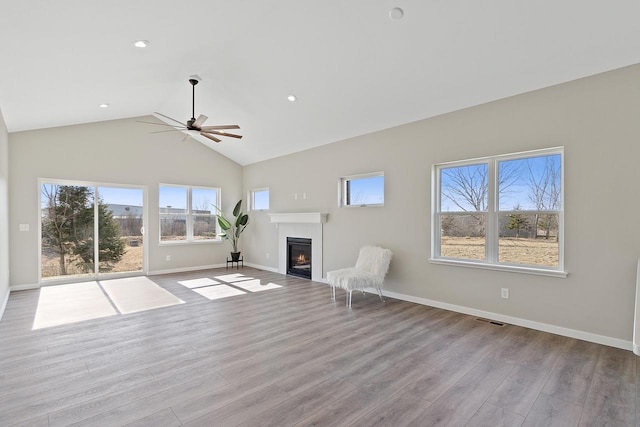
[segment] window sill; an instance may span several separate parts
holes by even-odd
[[[559,270],[555,270],[520,266],[502,265],[490,264],[478,262],[447,259],[434,259],[429,259],[429,263],[435,264],[473,268],[519,273],[552,277],[565,278],[568,276],[568,272]]]
[[[384,207],[384,204],[352,204],[348,205],[341,205],[338,207],[345,208],[369,208],[380,207]]]
[[[194,245],[211,244],[220,243],[223,241],[220,239],[216,239],[214,240],[187,240],[165,241],[160,241],[159,244],[160,246],[191,245],[196,244]]]

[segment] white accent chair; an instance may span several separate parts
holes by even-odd
[[[392,252],[388,249],[371,246],[365,246],[360,249],[358,258],[355,267],[331,271],[327,272],[327,279],[332,289],[332,300],[335,300],[335,291],[336,287],[343,289],[347,292],[346,298],[346,304],[351,309],[352,291],[360,289],[364,294],[364,288],[374,288],[377,290],[381,300],[384,301],[381,291],[386,273],[387,273],[392,256]]]

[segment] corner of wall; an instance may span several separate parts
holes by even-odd
[[[9,166],[8,159],[8,132],[2,114],[0,107],[0,321],[8,300],[9,292],[9,232],[8,209],[8,170]]]

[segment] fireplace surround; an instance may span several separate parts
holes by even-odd
[[[278,230],[278,272],[282,274],[287,274],[287,237],[308,238],[312,240],[312,260],[313,266],[311,274],[311,280],[320,282],[323,281],[323,225],[327,220],[328,214],[324,213],[314,213],[305,212],[301,213],[278,213],[268,214],[271,221]]]

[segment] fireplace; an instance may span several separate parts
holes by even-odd
[[[308,238],[297,238],[287,237],[287,274],[310,279],[312,278],[312,240]]]

